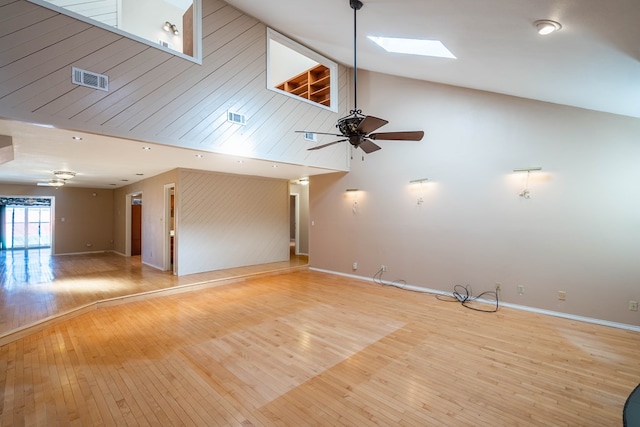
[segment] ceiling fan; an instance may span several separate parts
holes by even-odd
[[[338,120],[336,127],[340,133],[330,133],[307,131],[295,131],[301,133],[311,133],[323,135],[330,135],[344,138],[328,143],[310,148],[307,150],[316,150],[347,141],[355,148],[361,148],[366,154],[382,149],[372,141],[377,140],[399,140],[420,141],[424,135],[424,131],[383,132],[371,133],[388,123],[388,121],[377,117],[363,115],[361,110],[357,109],[357,50],[356,37],[357,11],[362,8],[363,4],[360,0],[349,0],[350,6],[354,11],[354,106],[349,115]]]

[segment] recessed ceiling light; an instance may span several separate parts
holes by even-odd
[[[127,182],[130,180],[126,179],[121,179],[122,182]]]
[[[559,30],[563,27],[561,24],[555,21],[549,20],[539,20],[534,22],[534,26],[536,27],[538,34],[543,35],[547,35]]]
[[[367,36],[369,38],[388,52],[426,56],[456,59],[456,57],[438,40],[427,40],[417,39],[397,38],[383,37]]]
[[[136,173],[137,176],[144,176],[144,173]]]
[[[237,160],[237,163],[242,164],[244,163],[244,160]]]
[[[151,147],[147,146],[143,146],[142,149],[145,150],[151,150]]]
[[[83,138],[79,136],[73,136],[72,138],[73,140],[77,140],[78,141],[83,140]]]
[[[273,164],[272,167],[274,168],[278,168],[278,165],[277,164]]]
[[[195,157],[198,158],[202,158],[205,157],[201,154],[196,154]]]

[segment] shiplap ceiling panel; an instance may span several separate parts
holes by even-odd
[[[174,79],[179,79],[182,74],[189,69],[196,66],[177,57],[170,57],[149,70],[145,75],[144,83],[137,85],[131,85],[127,86],[128,92],[126,97],[118,101],[127,104],[126,108],[116,105],[111,105],[106,109],[97,118],[102,125],[112,127],[129,129],[133,126],[125,124],[130,118],[139,113],[148,117],[155,105],[162,104],[164,100],[164,93],[162,90],[165,85],[169,85]],[[109,99],[103,100],[110,103]]]
[[[105,73],[110,76],[109,83],[110,89],[108,93],[105,93],[89,105],[70,115],[69,118],[78,120],[82,122],[92,122],[100,125],[112,115],[108,110],[112,111],[126,108],[135,98],[130,98],[129,95],[133,94],[140,85],[144,84],[144,76],[152,69],[162,64],[170,58],[170,55],[154,49],[149,48]],[[91,89],[87,89],[87,91],[96,92]],[[77,88],[84,90],[85,88]]]
[[[82,22],[77,21],[73,22],[66,19],[47,20],[33,24],[24,24],[30,26],[26,30],[27,31],[32,27],[45,27],[41,34],[36,38],[20,38],[16,41],[12,34],[3,37],[3,44],[6,48],[2,50],[2,56],[0,59],[0,66],[3,67],[3,74],[12,75],[16,75],[25,70],[30,66],[37,66],[47,60],[42,58],[50,57],[53,52],[49,52],[48,56],[44,53],[50,46],[56,45],[91,28],[91,26]],[[26,31],[22,30],[17,32],[19,33]],[[39,53],[41,55],[33,55]]]
[[[72,84],[69,77],[67,83],[67,90],[62,94],[51,94],[50,97],[42,100],[42,104],[32,110],[38,113],[69,118],[108,95],[107,92],[99,91],[86,88]],[[127,63],[127,60],[141,54],[150,49],[147,47],[143,47],[139,44],[127,44],[131,42],[125,39],[121,39],[116,42],[121,48],[112,55],[110,51],[106,52],[110,55],[94,65],[88,64],[84,61],[90,61],[92,57],[96,60],[100,60],[100,55],[95,53],[83,58],[77,65],[90,65],[82,69],[105,74],[106,67],[113,67],[113,64],[118,64]],[[115,81],[110,77],[109,84],[110,90],[113,90],[126,82],[122,81]],[[98,51],[102,52],[108,45]],[[71,70],[67,69],[68,77]]]
[[[188,100],[189,108],[181,114],[182,120],[173,123],[163,128],[162,133],[170,137],[181,139],[192,137],[205,128],[210,125],[211,120],[219,117],[221,112],[225,112],[230,101],[237,92],[241,90],[246,81],[245,73],[255,73],[257,69],[262,69],[261,61],[250,55],[241,55],[236,63],[225,62],[220,64],[215,73],[209,75],[184,93]],[[247,49],[253,47],[249,45]]]
[[[251,38],[237,38],[243,32],[238,32],[235,37],[220,42],[225,42],[216,49],[216,55],[211,62],[212,67],[205,69],[197,67],[189,73],[172,82],[171,89],[163,88],[162,93],[156,94],[162,97],[147,112],[146,117],[137,118],[138,123],[127,122],[125,126],[129,129],[137,129],[137,131],[150,131],[162,123],[162,132],[155,132],[169,137],[182,138],[187,130],[193,126],[192,121],[208,114],[202,114],[203,109],[210,113],[212,107],[224,104],[225,90],[240,90],[244,80],[243,73],[253,60],[263,54],[264,49],[259,48],[259,39],[264,38],[262,28],[253,20],[247,23],[247,29],[251,31]],[[183,117],[186,120],[174,121],[167,126],[166,117]],[[255,65],[264,68],[264,59],[262,64]],[[161,114],[156,116],[158,110],[163,110]],[[244,30],[241,25],[237,30]],[[238,81],[231,82],[234,78]],[[242,51],[242,55],[237,54]]]
[[[43,37],[56,30],[69,31],[69,29],[65,29],[59,28],[66,22],[67,18],[62,15],[54,13],[46,9],[41,8],[32,13],[23,15],[18,19],[10,21],[2,25],[2,36],[6,44],[3,43],[2,57],[0,57],[0,65],[4,65],[29,54],[29,52],[24,46],[33,41],[41,46],[35,45],[36,49],[43,48],[47,46],[50,41]],[[87,28],[86,23],[79,28]],[[38,11],[42,13],[34,13]]]
[[[45,104],[54,103],[58,100],[65,103],[56,112],[69,105],[74,105],[82,95],[80,90],[74,91],[77,87],[71,83],[69,67],[63,67],[49,75],[48,80],[40,79],[23,88],[20,92],[6,97],[7,103],[12,106],[18,106],[30,111],[39,111]],[[140,44],[132,44],[126,38],[120,38],[76,62],[74,66],[87,70],[102,70],[124,56],[130,57],[138,53],[143,49]]]
[[[225,102],[219,98],[224,94],[215,88],[219,87],[226,88],[231,78],[254,60],[254,56],[244,55],[237,59],[237,68],[223,68],[229,57],[235,52],[249,48],[254,43],[253,39],[241,44],[229,44],[232,40],[240,35],[244,29],[256,27],[256,20],[247,21],[247,27],[241,25],[235,26],[228,37],[212,38],[212,44],[206,43],[205,48],[216,54],[208,56],[209,67],[197,67],[174,81],[171,85],[163,88],[162,94],[164,102],[160,102],[151,108],[147,117],[136,118],[137,123],[127,122],[125,126],[129,129],[137,132],[151,132],[155,135],[180,138],[191,125],[180,120],[189,117],[193,118],[202,116],[199,111],[193,111],[198,106],[202,110],[210,110],[212,105],[218,105]],[[181,124],[183,129],[174,133],[174,129]],[[260,32],[260,27],[254,30]]]

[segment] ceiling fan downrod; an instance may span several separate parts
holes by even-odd
[[[357,107],[357,57],[357,11],[362,8],[363,4],[360,0],[350,0],[350,6],[354,11],[354,26],[353,24],[354,32],[354,59],[353,63],[354,71],[354,108],[351,112],[352,115],[357,116],[360,111]]]

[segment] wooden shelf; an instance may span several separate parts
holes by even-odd
[[[319,64],[276,86],[278,89],[325,106],[330,107],[330,71],[328,67]]]

